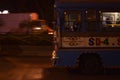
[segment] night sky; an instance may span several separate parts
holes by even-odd
[[[26,12],[24,13],[31,12],[37,12],[39,15],[40,19],[44,19],[48,21],[48,22],[50,25],[53,20],[53,10],[54,0],[0,0],[0,11],[5,10],[5,9],[9,10],[10,13],[22,13]]]

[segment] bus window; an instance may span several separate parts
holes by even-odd
[[[102,31],[114,31],[112,32],[116,31],[120,31],[120,12],[101,12],[101,20],[102,24],[101,22],[102,26]]]
[[[98,28],[97,24],[96,11],[94,10],[87,10],[86,13],[86,29],[89,33],[89,31],[92,32],[96,32],[97,30],[97,26]]]
[[[81,13],[76,11],[66,11],[68,12],[64,12],[64,19],[65,23],[64,24],[66,32],[67,31],[75,31],[73,32],[78,31],[80,31],[81,27]]]

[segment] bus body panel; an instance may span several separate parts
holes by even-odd
[[[56,22],[57,31],[56,29],[57,36],[56,39],[57,40],[55,44],[57,46],[56,50],[57,60],[55,65],[58,66],[77,66],[77,58],[81,55],[86,54],[90,54],[95,53],[99,55],[101,57],[104,67],[120,67],[120,27],[120,23],[116,23],[119,21],[117,18],[120,18],[120,1],[116,2],[110,2],[108,1],[99,3],[93,2],[94,3],[90,2],[86,3],[87,2],[74,2],[72,3],[68,1],[66,2],[61,2],[60,0],[56,0],[55,4]],[[74,23],[76,18],[79,18],[77,19],[81,20],[81,24],[76,32],[73,28],[74,27],[75,27]],[[107,18],[109,17],[110,19],[108,20]],[[112,23],[107,23],[110,21]],[[81,30],[80,28],[81,26]]]
[[[58,59],[56,63],[56,66],[66,66],[73,67],[77,66],[77,57],[78,59],[79,55],[89,53],[89,54],[94,53],[95,53],[99,54],[102,59],[103,65],[106,67],[115,67],[120,66],[120,61],[119,63],[120,59],[120,51],[118,50],[96,50],[98,51],[94,50],[90,50],[92,51],[88,50],[89,51],[86,50],[83,51],[77,50],[62,49],[58,50],[58,54],[57,52],[58,56]]]

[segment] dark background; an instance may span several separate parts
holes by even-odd
[[[39,18],[41,19],[45,19],[52,28],[53,15],[54,7],[53,9],[54,4],[54,0],[0,0],[0,11],[4,10],[6,10],[4,9],[9,10],[10,13],[24,13],[33,12],[37,12],[39,14]]]

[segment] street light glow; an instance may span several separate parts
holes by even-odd
[[[2,14],[2,11],[0,11],[0,14]]]
[[[7,10],[2,10],[4,11],[0,11],[0,14],[8,14],[10,12]]]
[[[10,12],[7,10],[3,10],[2,14],[8,14]]]

